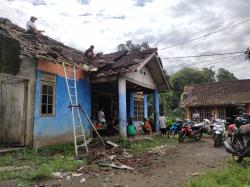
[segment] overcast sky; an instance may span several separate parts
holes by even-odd
[[[153,47],[160,49],[206,34],[245,20],[250,18],[250,2],[247,0],[0,0],[0,17],[8,18],[25,29],[25,24],[31,15],[38,17],[37,24],[38,28],[46,31],[45,34],[68,45],[84,51],[87,48],[94,43],[96,52],[103,52],[107,53],[116,51],[117,44],[123,43],[127,40],[131,40],[136,43],[147,42]],[[246,62],[243,56],[235,55],[235,57],[229,56],[222,56],[206,58],[171,59],[163,59],[166,57],[193,55],[244,51],[250,46],[250,21],[232,29],[183,45],[163,50],[159,50],[159,54],[163,60],[163,64],[168,73],[172,73],[183,67],[212,67],[216,69],[222,67],[232,72],[239,78],[243,78],[250,79],[250,62]]]

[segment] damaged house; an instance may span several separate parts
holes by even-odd
[[[9,20],[1,18],[0,21],[0,145],[17,146],[35,146],[39,141],[39,145],[45,145],[57,143],[69,142],[73,142],[73,130],[70,109],[68,108],[70,103],[68,95],[62,63],[64,63],[70,68],[76,65],[77,71],[76,71],[78,95],[78,101],[84,108],[90,118],[95,122],[97,117],[97,112],[102,106],[106,116],[107,122],[110,123],[116,114],[118,119],[119,132],[123,137],[127,136],[126,128],[128,117],[134,117],[140,122],[143,117],[147,117],[147,94],[153,94],[154,98],[154,111],[155,119],[159,117],[159,108],[158,93],[169,89],[160,59],[157,55],[156,49],[152,49],[130,54],[126,52],[121,52],[106,54],[89,65],[84,58],[84,53],[80,51],[67,46],[46,36],[36,36],[26,33],[25,30],[10,22]],[[84,129],[87,136],[92,136],[92,130],[87,120],[83,118]],[[155,130],[159,130],[159,125],[157,120],[155,120]],[[94,68],[98,69],[95,72],[89,71]]]
[[[245,80],[240,80],[220,82],[209,83],[188,85],[185,86],[181,101],[181,105],[186,109],[187,118],[191,119],[193,113],[197,110],[200,115],[200,120],[207,119],[211,119],[212,115],[216,118],[225,119],[234,119],[234,115],[239,115],[238,107],[244,109],[244,112],[250,114],[250,79]]]

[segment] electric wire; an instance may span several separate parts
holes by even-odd
[[[242,24],[246,23],[250,21],[250,18],[247,19],[241,22],[231,25],[227,27],[225,27],[216,31],[209,33],[206,34],[198,37],[193,38],[189,40],[186,40],[186,41],[174,44],[168,47],[165,47],[157,50],[160,50],[158,51],[163,50],[171,48],[178,46],[183,45],[187,43],[191,42],[204,38],[206,38],[212,35],[216,34],[220,32],[222,32],[229,29],[237,27]]]
[[[189,58],[194,58],[207,57],[218,56],[222,56],[234,54],[245,54],[245,51],[239,51],[237,52],[220,53],[208,54],[199,55],[183,56],[166,57],[161,57],[161,59],[174,59]]]

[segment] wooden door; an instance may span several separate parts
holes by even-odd
[[[23,80],[6,79],[0,82],[0,145],[9,146],[24,146],[25,136],[26,113],[26,109],[27,103],[26,105],[27,89],[27,82]]]

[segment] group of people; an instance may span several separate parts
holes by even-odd
[[[136,132],[136,128],[132,117],[130,117],[128,121],[127,132],[128,137],[132,137],[135,136]],[[159,119],[157,120],[159,120],[160,130],[162,135],[166,135],[167,130],[166,119],[164,115],[162,114],[164,113],[160,113]],[[152,126],[150,122],[145,118],[144,117],[143,122],[142,126],[141,126],[144,133],[144,134],[148,135],[152,135]]]

